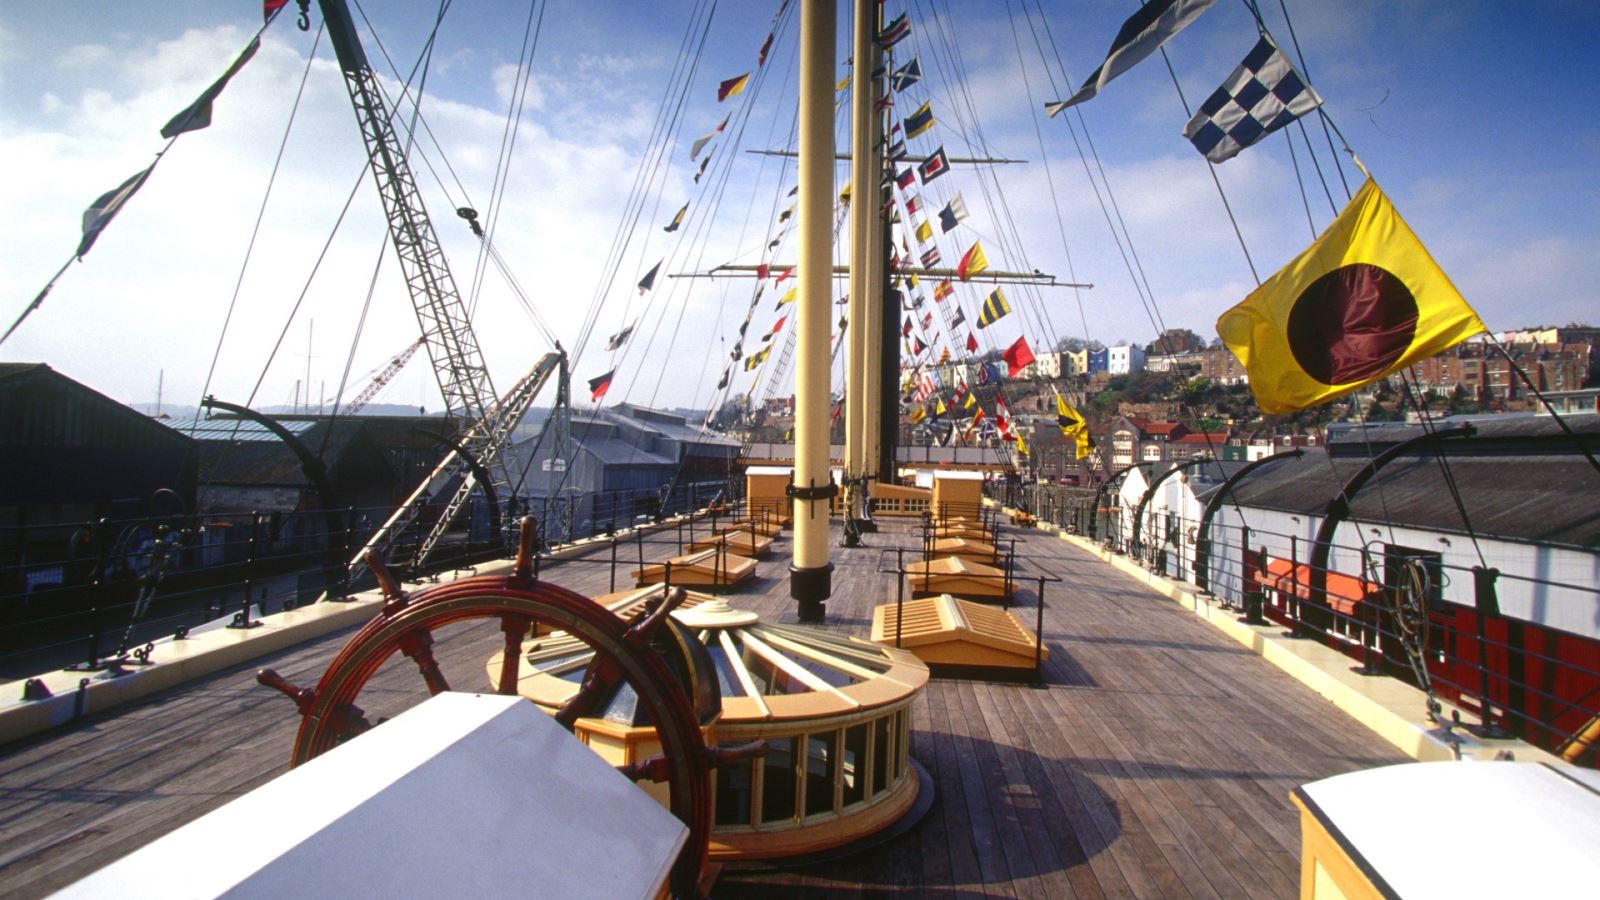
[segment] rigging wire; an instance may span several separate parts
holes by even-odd
[[[658,107],[656,118],[642,154],[599,281],[575,344],[571,367],[577,366],[619,273],[622,261],[643,217],[646,203],[658,179],[664,179],[667,156],[676,144],[676,135],[693,79],[702,58],[717,4],[699,4],[685,28],[679,53]],[[551,490],[552,495],[559,495],[571,473],[572,467],[568,466]],[[542,430],[530,458],[535,457],[549,431],[548,427]],[[601,408],[597,404],[587,420],[592,424],[600,417]],[[629,321],[631,299],[625,306],[623,321]],[[639,250],[641,260],[649,243],[645,240]],[[624,359],[633,344],[624,347]],[[655,205],[659,209],[660,198],[658,193]]]
[[[1311,210],[1302,172],[1294,146],[1292,133],[1286,130],[1283,133],[1289,152],[1295,175],[1296,183],[1300,194],[1312,240],[1316,240],[1317,232]]]
[[[328,236],[325,240],[316,260],[309,272],[259,375],[243,405],[252,406],[290,329],[297,314],[309,293],[311,285],[326,258],[334,240],[367,174],[367,164],[363,162],[361,169]]]
[[[470,207],[474,205],[469,192],[452,166],[442,144],[433,131],[426,116],[420,114],[420,96],[413,96],[409,82],[416,77],[422,62],[421,57],[403,81],[398,68],[378,33],[366,16],[358,1],[357,9],[368,29],[372,40],[400,87],[399,97],[391,97],[381,81],[375,82],[391,112],[391,125],[406,135],[407,147],[413,147],[418,125],[433,147],[432,155],[418,145],[414,155],[419,158],[452,208]],[[502,261],[497,266],[524,312],[546,342],[553,345],[558,341],[555,332]],[[462,199],[458,201],[432,161],[433,154],[438,155],[441,164],[449,175]],[[409,124],[400,117],[406,102],[411,104],[413,115]],[[469,320],[474,317],[475,303],[468,311]],[[490,239],[480,235],[480,242]],[[491,245],[491,255],[497,252]],[[430,36],[428,46],[433,43]]]
[[[624,259],[637,232],[652,185],[662,173],[668,146],[667,135],[681,119],[692,77],[703,57],[705,44],[716,9],[716,1],[697,3],[681,39],[680,49],[658,109],[631,187],[609,249],[589,307],[575,343],[573,366],[580,362],[594,328],[616,283]],[[645,241],[639,248],[640,266],[648,245]]]
[[[1152,300],[1135,272],[1134,261],[1130,259],[1131,237],[1126,240],[1124,234],[1119,231],[1110,209],[1115,206],[1114,197],[1108,205],[1111,190],[1109,182],[1105,182],[1103,193],[1101,181],[1097,181],[1089,163],[1090,153],[1085,151],[1084,146],[1072,121],[1069,117],[1066,121],[1069,134],[1077,151],[1092,190],[1135,291],[1153,327],[1160,331],[1155,314],[1151,308]],[[1069,85],[1073,83],[1067,75],[1067,71],[1049,23],[1040,6],[1040,23],[1063,83]],[[1084,138],[1088,139],[1088,126],[1080,107],[1072,107],[1084,132]],[[1054,73],[1050,73],[1053,90],[1056,85]],[[1103,182],[1105,173],[1101,166],[1100,173]],[[1045,71],[1049,72],[1048,59]]]
[[[504,194],[509,184],[511,164],[513,160],[528,93],[533,81],[532,65],[542,30],[544,14],[550,4],[539,5],[536,0],[531,0],[519,50],[516,75],[508,95],[509,100],[496,160],[496,168],[489,195],[489,209],[490,217],[475,265],[468,304],[468,319],[475,315],[483,284],[488,253],[493,247],[493,240],[503,208]]]
[[[1291,41],[1298,61],[1300,73],[1304,75],[1307,83],[1311,83],[1311,76],[1290,15],[1285,0],[1278,0],[1287,27],[1291,36]],[[1345,193],[1347,203],[1352,197],[1350,186],[1332,141],[1327,118],[1321,117],[1324,135],[1328,143],[1328,147]],[[1255,0],[1248,0],[1254,12]]]
[[[1063,216],[1055,185],[1053,170],[1045,143],[1036,105],[1015,19],[1011,12],[1011,0],[1007,0],[1007,9],[1020,69],[1023,75],[1025,90],[1048,187],[1049,194],[1067,266],[1069,279],[1075,285],[1071,288],[1079,315],[1084,341],[1089,340],[1089,331],[1083,300],[1083,291],[1079,287],[1071,247],[1067,237]],[[1032,26],[1031,16],[1024,1],[1020,7]]]
[[[282,162],[290,134],[301,105],[310,73],[323,33],[323,27],[320,23],[313,40],[289,116],[284,129],[263,196],[256,215],[246,249],[201,392],[201,398],[210,395],[210,388],[241,292],[245,275],[248,269]],[[197,404],[195,415],[190,424],[189,435],[193,436],[199,425],[202,408]]]
[[[386,235],[381,241],[355,331],[352,337],[336,394],[333,408],[328,419],[328,427],[324,429],[318,455],[322,456],[333,436],[334,424],[338,419],[341,407],[340,398],[343,396],[372,305],[388,242]],[[421,112],[420,103],[431,67],[431,59],[437,36],[451,0],[441,0],[440,7],[429,35],[425,43],[420,63],[421,75],[404,153],[409,156],[415,133],[416,121]]]
[[[702,198],[709,192],[710,202],[697,212],[692,231],[687,231],[667,256],[668,262],[699,249],[690,268],[699,269],[708,248],[710,227],[715,219],[727,190],[738,158],[737,149],[741,144],[753,110],[762,92],[769,70],[763,65],[752,78],[746,97],[734,113],[736,125],[729,137],[724,141],[724,153],[719,157],[709,190],[701,190]],[[630,380],[626,396],[630,397],[647,360],[657,332],[664,325],[667,312],[675,306],[677,315],[660,364],[660,377],[654,379],[648,406],[654,406],[675,350],[677,338],[689,305],[687,296],[680,299],[677,280],[672,280],[670,288],[657,294],[653,293],[647,302],[647,309],[653,307],[657,310],[656,326],[652,329],[638,358],[635,378]],[[682,293],[687,294],[692,291],[685,281]],[[780,201],[775,194],[774,209]]]
[[[954,17],[946,0],[942,15],[936,10],[929,18],[938,37],[934,59],[942,71],[948,68],[958,101],[950,104],[959,125],[970,121],[970,137],[958,126],[953,129],[977,155],[990,156],[990,144],[985,134],[977,103],[969,87],[970,81],[960,49],[960,34],[948,25]],[[1002,259],[1021,260],[1017,268],[1029,268],[1021,234],[994,167],[980,164],[975,168],[981,193],[999,229],[995,237]],[[1036,285],[1021,285],[1018,307],[1025,325],[1024,330],[1043,335],[1052,348],[1060,339],[1048,306]],[[920,37],[914,33],[912,40],[920,45]]]
[[[1213,182],[1254,280],[1259,287],[1261,279],[1250,254],[1232,207],[1220,182],[1216,169],[1216,164],[1206,158],[1207,170]],[[1192,111],[1179,83],[1167,52],[1163,46],[1160,52],[1173,85],[1183,108],[1186,120],[1192,118]]]
[[[1442,445],[1435,445],[1434,454],[1448,491],[1464,525],[1481,567],[1488,568],[1488,564],[1456,481],[1447,459],[1447,455]],[[1407,383],[1407,392],[1418,412],[1424,432],[1434,434],[1437,430],[1426,404],[1423,400],[1420,381],[1412,385]],[[1408,367],[1402,371],[1402,382],[1406,384],[1408,378],[1416,379]]]

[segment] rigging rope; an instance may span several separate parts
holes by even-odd
[[[323,34],[323,27],[320,23],[307,57],[307,61],[274,160],[240,268],[202,389],[201,398],[208,396],[233,315],[237,306],[245,275],[250,263],[287,145],[290,134],[302,102],[312,65]],[[192,438],[201,419],[201,409],[198,403],[195,416],[190,425],[189,434]],[[274,19],[281,9],[273,13]]]

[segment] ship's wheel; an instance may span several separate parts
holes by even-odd
[[[624,682],[633,689],[656,729],[664,753],[622,771],[635,779],[667,783],[670,809],[689,829],[689,836],[672,871],[672,890],[678,896],[695,895],[705,862],[712,816],[709,771],[724,758],[758,754],[762,747],[717,751],[706,748],[694,702],[682,680],[652,644],[683,592],[667,592],[630,623],[583,595],[532,577],[534,530],[531,518],[522,522],[519,557],[510,575],[472,577],[406,594],[376,557],[368,562],[387,600],[381,611],[342,648],[314,689],[297,689],[272,670],[259,671],[257,679],[294,699],[303,718],[294,743],[291,765],[298,765],[377,725],[358,701],[388,710],[452,689],[436,648],[442,635],[477,630],[480,643],[486,630],[497,624],[505,645],[495,692],[515,696],[523,653],[520,646],[532,627],[563,630],[595,651],[576,695],[554,716],[569,732],[577,719],[593,713]],[[413,689],[408,697],[398,698],[393,674],[375,680],[381,669],[411,668],[414,663]],[[480,674],[482,655],[474,655]]]

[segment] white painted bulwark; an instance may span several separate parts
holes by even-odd
[[[444,693],[309,762],[64,889],[57,897],[164,898],[229,896],[241,898],[546,896],[553,897],[656,897],[688,833],[683,824],[538,709],[520,697]]]
[[[1301,896],[1358,896],[1339,877],[1363,877],[1385,897],[1551,897],[1591,893],[1600,880],[1600,773],[1568,766],[1529,763],[1468,761],[1402,764],[1344,774],[1305,785],[1295,792],[1295,799],[1305,809],[1314,840],[1324,830],[1333,843],[1308,859],[1318,887],[1333,882],[1334,888]],[[1355,871],[1343,868],[1337,858],[1342,850],[1355,865]]]

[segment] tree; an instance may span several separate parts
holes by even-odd
[[[1162,335],[1144,347],[1145,352],[1162,355],[1200,350],[1206,347],[1206,341],[1192,330],[1185,328],[1170,328]]]
[[[1054,349],[1058,352],[1078,352],[1083,350],[1096,351],[1105,349],[1104,344],[1097,340],[1089,339],[1089,340],[1068,336],[1057,341]]]
[[[1451,414],[1471,414],[1479,411],[1479,405],[1468,391],[1464,385],[1458,383],[1455,388],[1450,399],[1449,408]]]

